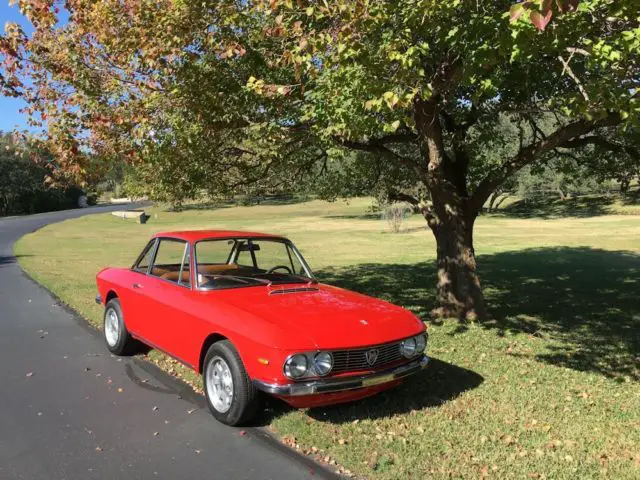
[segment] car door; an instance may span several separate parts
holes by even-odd
[[[146,296],[142,294],[144,287],[147,283],[147,276],[153,260],[158,239],[154,239],[147,244],[130,270],[124,277],[122,288],[118,293],[124,312],[127,328],[135,337],[144,325],[147,310],[146,305],[147,301]]]
[[[152,347],[156,347],[187,363],[184,355],[186,351],[184,344],[184,335],[180,332],[195,320],[187,311],[193,300],[191,296],[191,274],[189,244],[183,240],[167,238],[159,238],[151,267],[147,275],[140,282],[136,289],[141,298],[139,303],[144,313],[144,318],[139,324],[137,335]]]

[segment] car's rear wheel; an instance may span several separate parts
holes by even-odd
[[[212,414],[218,421],[233,426],[249,423],[255,416],[259,405],[259,398],[258,393],[247,374],[240,357],[237,351],[229,341],[225,340],[213,344],[209,349],[205,357],[203,368],[203,377],[206,399]]]
[[[131,355],[136,352],[137,342],[131,336],[125,326],[123,312],[119,301],[116,297],[107,302],[104,315],[103,329],[105,341],[110,352],[116,355]]]

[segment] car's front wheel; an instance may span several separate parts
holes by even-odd
[[[137,341],[131,337],[125,325],[123,312],[119,301],[116,297],[107,302],[104,315],[103,330],[105,341],[110,352],[116,355],[131,355],[136,353]]]
[[[233,426],[249,423],[255,416],[259,405],[258,393],[247,374],[239,355],[237,351],[229,341],[225,340],[213,344],[209,349],[205,357],[203,368],[204,389],[208,405],[214,417],[221,422]]]

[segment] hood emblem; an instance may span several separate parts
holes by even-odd
[[[377,359],[379,354],[379,350],[377,349],[371,349],[366,352],[365,355],[366,360],[369,365],[372,366],[374,365]]]
[[[360,322],[363,325],[368,325],[368,324],[367,320],[361,319]]]

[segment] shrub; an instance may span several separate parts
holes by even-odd
[[[411,206],[405,203],[393,203],[386,206],[383,211],[382,217],[387,223],[392,232],[397,233],[401,231],[405,222],[412,210]]]

